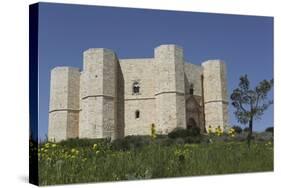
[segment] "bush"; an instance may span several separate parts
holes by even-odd
[[[247,127],[243,129],[243,132],[249,132],[250,128],[249,130],[249,127]]]
[[[201,131],[202,130],[198,127],[189,127],[185,130],[187,131],[187,135],[190,136],[199,136]]]
[[[265,132],[269,132],[273,134],[274,132],[274,128],[273,127],[269,127],[265,129]]]
[[[198,144],[204,141],[204,138],[201,136],[194,136],[192,137],[186,137],[184,140],[185,143],[190,144]]]
[[[110,139],[104,139],[106,138],[100,139],[80,139],[76,138],[74,139],[70,139],[64,140],[59,143],[61,146],[69,148],[86,147],[91,147],[95,144],[105,145],[109,145],[110,143]]]
[[[234,140],[242,142],[247,140],[247,136],[248,136],[247,132],[242,132],[241,134],[237,134],[234,138]]]
[[[157,139],[156,138],[155,143],[160,145],[163,146],[173,146],[171,145],[175,144],[175,139],[172,139],[165,135],[161,135],[163,136],[159,138],[158,136]]]
[[[242,133],[242,128],[239,126],[232,126],[232,128],[236,131],[234,132],[238,134]]]
[[[273,137],[271,132],[263,132],[261,133],[257,133],[255,136],[255,140],[258,141],[264,142],[265,141],[269,141],[273,140]]]
[[[173,139],[178,138],[184,138],[188,136],[187,131],[185,129],[181,128],[176,128],[168,134],[168,137]]]
[[[200,135],[200,128],[198,127],[189,127],[186,129],[180,128],[176,128],[168,134],[168,137],[173,139],[178,138],[195,137]]]
[[[135,135],[137,136],[126,136],[125,138],[119,139],[114,140],[111,144],[111,149],[116,150],[124,150],[122,151],[129,150],[133,150],[141,148],[146,145],[149,145],[152,141],[150,136],[139,136]]]
[[[183,145],[185,143],[185,139],[183,138],[177,138],[174,140],[174,144],[181,145]]]

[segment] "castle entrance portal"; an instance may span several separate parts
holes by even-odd
[[[186,125],[187,125],[187,129],[188,128],[196,127],[197,126],[196,122],[193,118],[189,118]]]

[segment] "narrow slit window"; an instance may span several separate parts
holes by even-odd
[[[194,91],[194,87],[192,83],[190,86],[189,94],[192,95],[193,95]]]
[[[137,120],[140,116],[140,112],[141,111],[137,110],[135,112],[135,117]]]

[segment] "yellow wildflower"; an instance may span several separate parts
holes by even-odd
[[[93,146],[93,150],[96,150],[97,148],[97,144],[94,144]]]
[[[208,132],[209,134],[212,133],[212,129],[210,125],[208,128]]]
[[[46,143],[45,146],[47,148],[49,148],[50,144],[51,143]]]
[[[151,126],[151,135],[152,139],[155,139],[157,137],[156,132],[155,124],[153,123]]]
[[[76,149],[75,154],[78,155],[79,153],[78,149],[77,151]]]
[[[75,149],[71,149],[72,154],[73,153],[77,151]]]
[[[215,132],[217,136],[221,136],[223,133],[222,128],[221,130],[220,126],[219,126],[215,128]]]

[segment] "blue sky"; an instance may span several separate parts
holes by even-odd
[[[194,64],[200,64],[204,61],[210,59],[221,59],[225,61],[228,71],[228,90],[229,94],[238,85],[239,77],[243,74],[247,74],[253,86],[263,79],[271,79],[273,76],[273,17],[247,16],[169,11],[104,7],[58,4],[40,3],[39,10],[39,125],[39,139],[44,139],[47,134],[48,120],[48,113],[50,78],[50,70],[57,66],[71,66],[82,68],[82,55],[83,51],[89,48],[102,47],[114,50],[117,54],[119,58],[130,58],[153,57],[153,49],[161,44],[173,43],[182,46],[184,50],[186,60]],[[266,112],[261,120],[254,122],[254,129],[258,131],[263,130],[269,126],[273,126],[273,105]],[[239,125],[233,114],[233,108],[229,105],[230,124]],[[271,92],[268,98],[273,98],[273,92]]]

